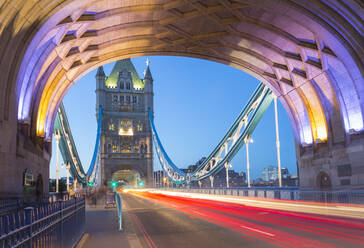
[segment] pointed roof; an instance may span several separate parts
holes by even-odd
[[[123,71],[127,71],[131,73],[132,80],[133,82],[134,88],[139,89],[140,89],[144,88],[144,84],[140,78],[134,66],[129,58],[117,61],[114,66],[111,73],[107,79],[106,82],[106,86],[111,87],[117,87],[118,78],[120,73]]]
[[[100,66],[100,68],[99,66],[96,74],[96,77],[105,77],[105,75],[103,67],[104,66]]]
[[[144,77],[144,79],[148,79],[153,80],[152,75],[150,71],[150,69],[149,64],[148,64]]]

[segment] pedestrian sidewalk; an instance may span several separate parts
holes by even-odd
[[[86,206],[86,231],[84,240],[80,242],[78,248],[112,248],[116,247],[129,248],[140,248],[142,247],[136,235],[130,218],[126,211],[123,214],[123,230],[121,231],[118,230],[118,217],[116,208],[105,209],[103,205],[99,205],[95,206]]]

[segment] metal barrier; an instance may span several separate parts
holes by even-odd
[[[120,194],[116,191],[114,191],[115,193],[115,198],[118,214],[119,227],[119,231],[123,230],[122,229],[122,199]]]
[[[314,191],[293,189],[277,188],[189,188],[156,188],[158,189],[182,192],[199,193],[205,194],[226,195],[249,197],[272,199],[293,200],[305,201],[314,202],[331,203],[350,204],[357,204],[364,205],[364,190],[352,191]]]
[[[61,201],[46,203],[34,208],[32,207],[28,207],[18,211],[0,216],[0,248],[15,247],[37,247],[41,248],[56,247],[74,247],[81,237],[84,232],[85,224],[85,199],[83,198],[76,198],[65,201]]]

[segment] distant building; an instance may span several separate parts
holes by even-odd
[[[274,181],[278,179],[278,168],[274,166],[271,165],[263,169],[262,173],[262,177],[263,181],[267,182],[272,181]]]

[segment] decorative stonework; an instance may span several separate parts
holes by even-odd
[[[107,183],[111,181],[114,172],[124,170],[131,170],[139,173],[143,181],[151,181],[152,161],[151,132],[149,124],[147,110],[150,108],[153,112],[153,80],[151,76],[140,79],[130,59],[117,61],[110,75],[106,76],[102,67],[99,67],[96,76],[96,93],[97,103],[96,110],[99,111],[99,105],[103,106],[103,121],[101,135],[101,178],[102,183]],[[147,68],[150,75],[149,64]]]

